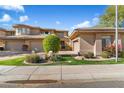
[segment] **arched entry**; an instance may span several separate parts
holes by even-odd
[[[28,45],[23,45],[22,48],[23,51],[28,51]]]
[[[3,51],[4,49],[4,47],[2,46],[0,46],[0,51]]]

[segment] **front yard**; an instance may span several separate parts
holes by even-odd
[[[51,65],[62,65],[60,64],[65,65],[79,65],[94,64],[124,64],[124,59],[123,58],[119,59],[118,63],[115,62],[115,60],[99,61],[93,61],[79,60],[74,59],[72,56],[62,56],[61,59],[60,59],[57,61],[53,63],[45,64],[26,64],[24,63],[25,57],[17,58],[8,60],[0,61],[0,65],[6,65],[13,66],[11,65],[16,66],[30,66],[35,65],[33,66],[38,65],[45,66],[49,65],[53,66]]]
[[[12,59],[6,60],[4,60],[0,61],[0,65],[4,65],[15,66],[20,66],[27,65],[23,63],[23,62],[25,58],[23,57],[19,58],[21,57]]]

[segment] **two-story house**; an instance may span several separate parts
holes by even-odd
[[[1,50],[5,49],[3,50],[19,51],[33,51],[31,50],[43,51],[43,47],[42,44],[43,40],[45,37],[46,36],[50,34],[56,34],[59,38],[60,36],[61,42],[61,50],[67,50],[68,48],[68,44],[67,46],[68,39],[65,37],[68,36],[68,31],[63,30],[49,29],[37,27],[27,25],[19,24],[15,24],[17,25],[13,25],[13,31],[1,30],[0,31],[0,48]]]

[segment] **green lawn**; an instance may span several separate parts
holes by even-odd
[[[91,61],[81,60],[77,60],[70,56],[64,56],[62,60],[63,61],[62,64],[74,65],[87,64],[124,64],[124,59],[123,58],[119,59],[118,63],[114,62],[116,61],[114,60],[100,61]],[[69,61],[70,61],[70,62],[69,63]]]
[[[13,65],[18,66],[26,65],[22,62],[24,61],[24,57],[20,58],[17,58],[8,60],[0,61],[0,65],[11,65],[9,66]]]
[[[124,59],[119,59],[118,63],[117,63],[113,60],[105,61],[91,61],[81,60],[77,60],[70,56],[63,56],[62,58],[55,62],[51,64],[41,64],[44,65],[61,65],[59,64],[68,65],[79,65],[92,64],[124,64]],[[9,65],[12,66],[10,65],[17,66],[31,66],[33,65],[28,65],[23,63],[25,58],[23,57],[21,58],[17,58],[8,60],[0,61],[0,65]]]

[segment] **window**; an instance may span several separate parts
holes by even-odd
[[[21,34],[21,30],[23,29],[20,28],[16,28],[16,35],[17,35]]]
[[[30,29],[29,28],[26,29],[27,31],[26,30],[27,34],[30,34]]]
[[[22,29],[20,27],[18,30],[18,33],[21,33]]]
[[[102,50],[103,50],[107,47],[108,47],[112,44],[112,40],[111,36],[103,36],[102,39]]]
[[[26,29],[24,28],[23,27],[21,33],[25,34],[26,33]]]
[[[45,32],[45,34],[49,34],[49,32]]]
[[[25,34],[30,34],[30,29],[28,28],[16,28],[16,34],[19,35],[23,35],[21,34],[25,35],[23,34],[27,35]]]

